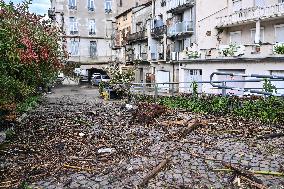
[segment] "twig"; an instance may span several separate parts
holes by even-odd
[[[262,184],[257,183],[247,178],[242,176],[241,179],[242,179],[248,182],[253,186],[259,189],[266,189],[269,187],[267,187]]]
[[[140,184],[138,184],[138,187],[141,187],[146,185],[151,178],[152,178],[159,172],[168,164],[169,160],[169,158],[167,158],[164,160],[156,167],[147,175],[145,176]]]
[[[189,123],[189,124],[184,130],[183,128],[181,135],[180,133],[180,138],[184,138],[190,133],[196,129],[200,126],[207,124],[204,122],[202,122],[198,120],[194,120],[193,122]]]
[[[94,170],[86,168],[76,166],[72,166],[67,164],[64,164],[63,167],[67,168],[78,169],[79,170],[90,171],[90,172]]]
[[[280,177],[284,177],[284,173],[278,172],[263,171],[259,171],[249,170],[248,172],[252,173],[252,174],[267,175]],[[213,169],[213,171],[218,171],[231,172],[235,170],[227,169]]]
[[[243,169],[239,167],[233,166],[233,165],[228,163],[222,162],[223,166],[224,166],[233,171],[239,175],[247,178],[259,184],[263,184],[263,182],[259,179],[253,175],[253,173]]]

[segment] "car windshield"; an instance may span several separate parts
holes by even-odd
[[[102,75],[102,79],[109,79],[111,78],[107,75]]]

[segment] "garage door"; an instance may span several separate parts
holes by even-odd
[[[276,86],[277,90],[277,93],[284,94],[284,81],[273,81],[272,84]],[[276,71],[271,71],[271,75],[282,76],[284,76],[284,70],[274,70]]]
[[[157,71],[156,76],[156,83],[169,83],[170,81],[170,72],[166,71]],[[169,91],[170,85],[168,84],[158,84],[159,91],[164,92],[165,92]]]

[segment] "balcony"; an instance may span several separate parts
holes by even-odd
[[[284,3],[280,3],[275,5],[267,7],[254,7],[242,10],[226,16],[220,17],[217,18],[217,27],[221,28],[224,27],[229,27],[231,26],[244,24],[254,22],[259,19],[264,20],[269,20],[279,18],[283,18],[284,16]]]
[[[146,32],[146,30],[144,30],[142,31],[130,34],[128,38],[128,40],[131,44],[131,42],[140,41],[147,39]]]
[[[135,56],[135,60],[146,61],[148,60],[148,54],[145,52],[141,52],[143,53],[137,54]]]
[[[164,25],[163,20],[152,20],[151,27],[151,34],[153,38],[162,38],[164,33],[165,35],[167,31],[167,27],[168,26]]]
[[[186,35],[193,34],[194,30],[193,26],[193,22],[191,21],[184,21],[182,22],[176,23],[169,27],[168,31],[168,35],[169,37],[180,36]]]
[[[194,6],[194,0],[168,0],[167,3],[167,13],[176,13],[183,12],[185,10],[190,8]]]

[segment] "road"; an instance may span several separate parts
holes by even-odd
[[[150,124],[144,124],[132,119],[133,110],[128,110],[123,102],[106,102],[99,98],[98,90],[88,86],[55,88],[52,94],[46,95],[42,103],[25,118],[16,131],[17,136],[11,144],[11,148],[3,154],[3,165],[6,171],[2,177],[2,181],[12,180],[10,187],[15,186],[24,181],[35,187],[51,189],[56,188],[133,188],[138,187],[149,188],[238,188],[238,177],[232,173],[215,170],[225,168],[222,163],[226,162],[245,170],[283,172],[284,158],[284,138],[279,137],[262,139],[258,136],[266,136],[267,132],[271,133],[284,131],[283,127],[273,127],[230,117],[223,118],[193,114],[189,112],[168,111]],[[260,184],[266,187],[284,188],[284,177],[267,175],[256,175]],[[196,119],[205,121],[205,124],[184,136],[181,136],[186,126]],[[149,173],[167,158],[169,162],[152,177],[146,185],[140,186],[141,182],[146,178]],[[242,180],[239,184],[248,188],[253,184],[251,181],[247,183]]]

